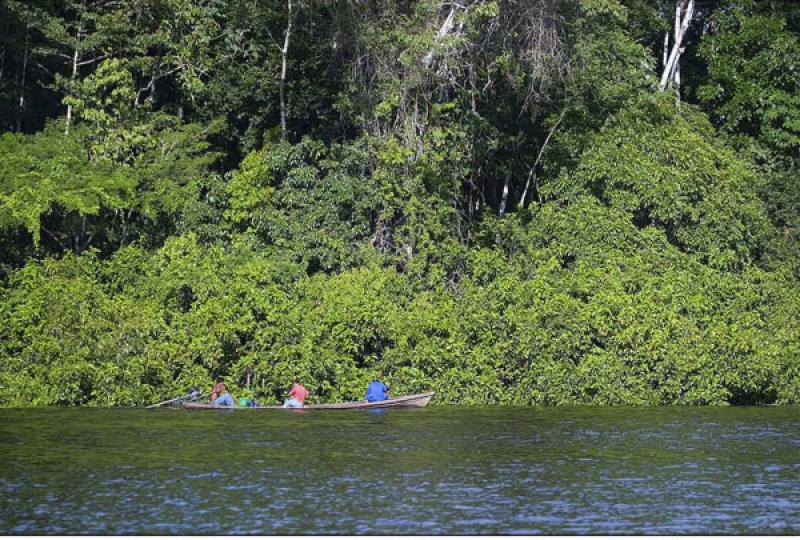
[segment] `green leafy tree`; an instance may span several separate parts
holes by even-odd
[[[309,138],[295,146],[284,142],[250,154],[243,162],[241,169],[233,174],[228,185],[230,201],[226,215],[241,230],[254,233],[267,243],[292,254],[307,265],[310,272],[321,270],[332,271],[352,264],[358,255],[358,245],[367,243],[372,235],[380,204],[374,185],[364,179],[367,150],[363,145],[335,146],[328,148]]]
[[[714,140],[713,129],[703,115],[686,108],[681,112],[666,100],[657,97],[643,101],[611,118],[584,153],[573,176],[565,174],[547,188],[561,199],[569,199],[581,194],[592,194],[605,203],[628,213],[632,221],[643,227],[653,225],[662,228],[673,243],[689,252],[698,254],[715,267],[733,267],[755,258],[771,231],[763,207],[756,195],[758,180],[751,167],[736,158],[732,151]]]
[[[751,137],[780,155],[795,159],[800,157],[800,72],[800,43],[796,35],[787,30],[785,19],[758,13],[754,3],[742,2],[730,9],[719,12],[713,16],[711,31],[704,37],[699,53],[707,64],[708,78],[697,90],[697,97],[709,112],[712,119],[722,128],[737,137],[744,136]]]
[[[0,171],[0,227],[21,225],[30,233],[36,245],[40,243],[43,232],[61,251],[68,250],[79,253],[87,249],[98,232],[96,225],[106,213],[120,210],[130,203],[135,183],[129,171],[118,168],[107,160],[93,160],[84,139],[86,131],[76,130],[68,137],[58,132],[56,125],[51,125],[46,131],[32,136],[5,134],[0,139],[0,153],[3,157],[3,167]]]

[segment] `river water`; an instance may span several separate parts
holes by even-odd
[[[800,534],[800,407],[655,408],[467,408],[434,406],[419,410],[355,411],[214,411],[107,409],[52,409],[0,410],[0,534],[15,534],[511,534]]]

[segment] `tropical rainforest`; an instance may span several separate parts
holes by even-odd
[[[176,396],[223,375],[233,394],[275,404],[298,377],[316,403],[360,399],[369,380],[382,378],[394,396],[433,390],[439,403],[538,405],[660,405],[787,404],[800,402],[800,8],[789,0],[0,0],[0,406],[139,406]]]

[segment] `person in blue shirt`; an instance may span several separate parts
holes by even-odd
[[[368,386],[367,391],[365,396],[365,400],[369,402],[380,401],[388,399],[388,390],[384,383],[377,380],[373,380]]]

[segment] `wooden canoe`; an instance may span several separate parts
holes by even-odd
[[[398,397],[376,402],[359,401],[343,403],[325,404],[309,404],[304,406],[301,410],[312,409],[376,409],[391,408],[414,407],[425,407],[431,399],[435,392],[425,393]],[[283,409],[282,405],[268,405],[252,407],[245,407],[235,406],[231,407],[214,405],[207,403],[188,402],[183,404],[183,408],[192,409],[223,410],[230,410],[232,409],[241,410]]]

